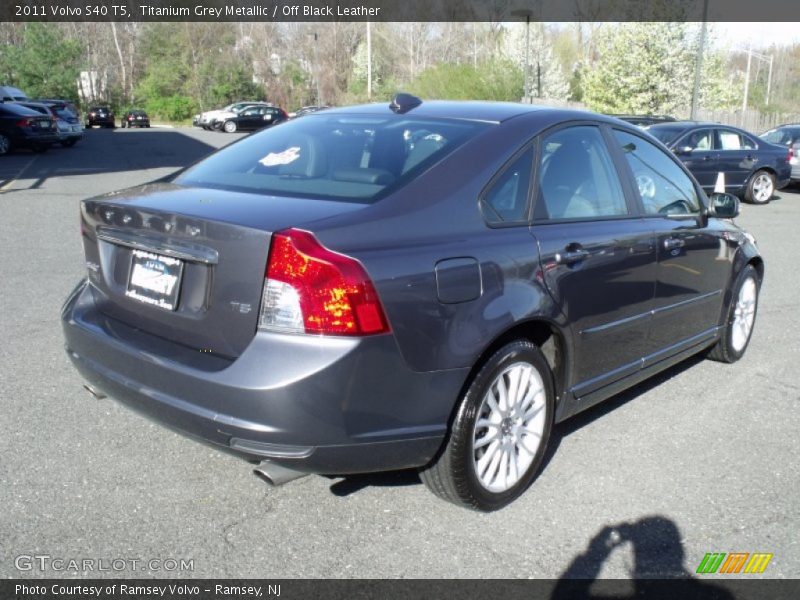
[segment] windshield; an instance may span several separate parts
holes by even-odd
[[[267,195],[279,195],[323,199],[371,202],[402,186],[417,174],[442,158],[489,125],[481,123],[390,117],[330,115],[319,113],[300,120],[286,122],[249,137],[216,153],[189,170],[174,182],[180,185],[231,189]]]
[[[667,145],[674,140],[687,129],[684,127],[669,126],[661,125],[646,127],[646,131],[663,143]]]

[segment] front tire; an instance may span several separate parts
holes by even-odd
[[[748,183],[745,193],[745,201],[755,204],[767,204],[773,196],[775,189],[775,177],[767,171],[761,170],[755,173]]]
[[[224,131],[227,133],[235,133],[237,130],[237,124],[233,121],[226,121],[223,126]]]
[[[493,511],[504,507],[524,492],[533,480],[543,460],[552,426],[554,410],[554,390],[551,372],[540,350],[530,342],[521,340],[506,345],[491,356],[478,371],[460,402],[446,443],[434,461],[420,471],[420,478],[434,494],[450,502],[480,511]]]
[[[9,137],[3,134],[0,134],[0,155],[4,155],[9,153],[11,149],[11,142]]]
[[[758,274],[752,265],[747,265],[738,276],[730,304],[727,308],[723,332],[716,345],[712,347],[708,355],[710,359],[727,363],[733,363],[739,360],[744,354],[749,344],[753,329],[757,310],[760,282]]]

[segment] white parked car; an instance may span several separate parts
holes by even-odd
[[[240,111],[249,106],[258,105],[272,105],[268,103],[260,101],[240,101],[229,105],[223,108],[204,112],[194,116],[193,125],[208,129],[218,129],[226,118],[230,118],[236,116]]]

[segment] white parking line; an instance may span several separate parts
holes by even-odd
[[[19,172],[0,187],[0,193],[10,191],[14,183],[20,179],[31,165],[35,162],[39,155],[37,154],[21,168]]]

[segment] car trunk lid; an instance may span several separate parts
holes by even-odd
[[[250,342],[256,330],[271,233],[287,227],[301,227],[324,218],[363,207],[352,203],[279,197],[200,188],[189,188],[168,184],[152,184],[85,201],[81,205],[83,240],[89,277],[99,310],[108,316],[140,329],[198,350],[232,358],[238,356]]]

